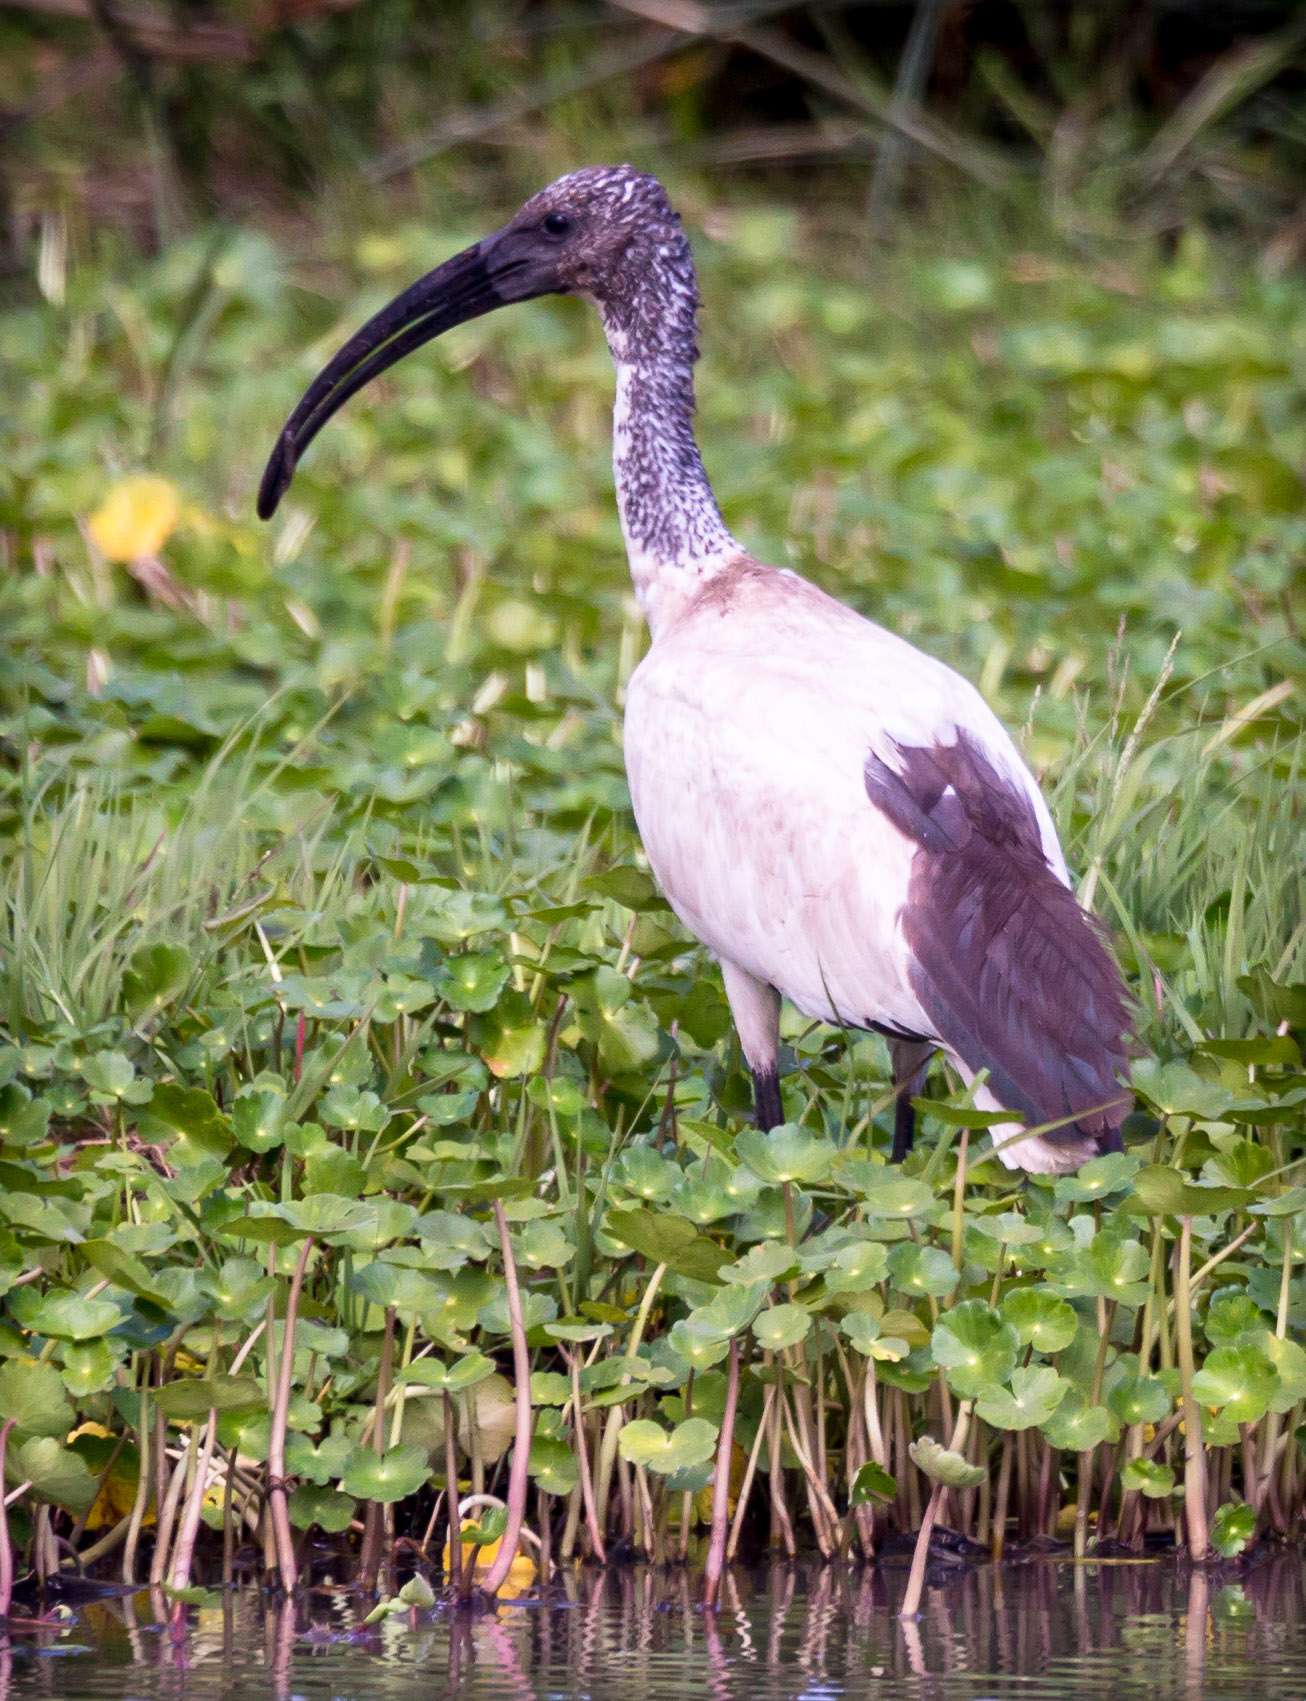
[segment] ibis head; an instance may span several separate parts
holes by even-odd
[[[697,298],[690,247],[659,181],[628,166],[586,168],[563,177],[529,199],[505,226],[450,259],[406,289],[356,333],[317,376],[285,424],[264,473],[257,504],[260,518],[270,518],[288,487],[303,451],[345,401],[404,356],[455,326],[476,319],[501,306],[554,294],[579,295],[596,303],[614,348],[659,336],[668,325],[687,325],[692,360],[692,321]],[[668,294],[678,298],[684,312],[668,314]],[[658,278],[657,300],[651,299],[648,281]]]

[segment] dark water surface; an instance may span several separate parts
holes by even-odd
[[[696,1607],[697,1581],[638,1569],[564,1579],[554,1600],[473,1618],[443,1610],[396,1618],[365,1632],[351,1591],[315,1590],[287,1607],[250,1589],[220,1607],[190,1609],[184,1627],[156,1624],[148,1594],[91,1601],[57,1630],[15,1630],[0,1654],[0,1701],[364,1701],[527,1701],[818,1701],[838,1697],[1104,1701],[1108,1698],[1306,1701],[1306,1602],[1301,1555],[1280,1555],[1234,1574],[1187,1574],[1172,1562],[1073,1565],[1048,1561],[971,1570],[929,1590],[920,1622],[903,1627],[893,1615],[905,1572],[888,1566],[869,1571],[784,1567],[735,1577],[715,1620]]]

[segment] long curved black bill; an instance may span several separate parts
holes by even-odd
[[[503,304],[504,299],[495,289],[483,255],[485,244],[479,242],[441,265],[414,284],[365,324],[343,347],[316,378],[286,422],[263,474],[256,510],[263,521],[271,517],[292,480],[301,454],[334,413],[370,380],[425,343],[453,327],[480,316]]]

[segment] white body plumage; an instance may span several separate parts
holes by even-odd
[[[1045,801],[1006,733],[974,687],[947,666],[863,618],[794,574],[739,561],[702,575],[682,568],[649,572],[635,560],[654,639],[628,686],[624,746],[634,811],[652,869],[682,923],[718,955],[747,1058],[764,1070],[775,1057],[775,990],[808,1016],[858,1029],[877,1024],[908,1034],[933,1035],[933,1024],[910,983],[910,954],[901,926],[917,847],[868,799],[863,776],[868,750],[894,765],[895,746],[953,745],[960,729],[978,741],[996,770],[1027,797],[1037,817],[1047,865],[1065,882],[1065,865]],[[998,1135],[1003,1158],[1014,1167],[1045,1168],[1043,1142],[1011,1140],[1015,1127]],[[965,1079],[975,1072],[953,1055]],[[1002,1108],[981,1088],[981,1102]]]

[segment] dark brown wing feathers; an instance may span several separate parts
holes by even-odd
[[[917,847],[901,921],[910,953],[912,987],[941,1039],[974,1070],[986,1069],[997,1099],[1032,1125],[1084,1113],[1043,1137],[1053,1144],[1079,1145],[1086,1136],[1102,1151],[1118,1149],[1126,1101],[1116,1078],[1126,1060],[1127,992],[1097,924],[1046,864],[1033,807],[994,768],[974,742],[960,732],[954,746],[898,747],[898,772],[872,754],[865,762],[867,795]]]

